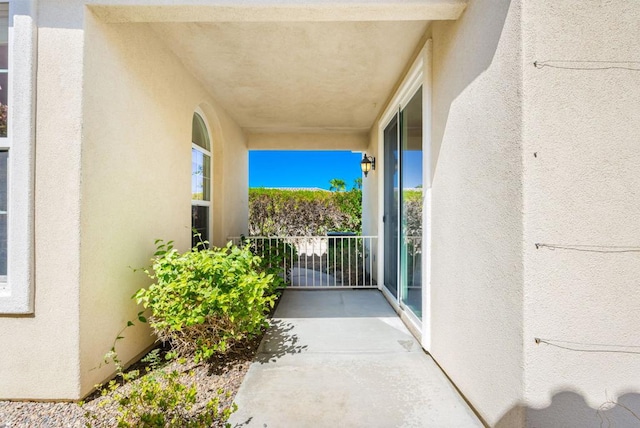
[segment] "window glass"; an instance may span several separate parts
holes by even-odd
[[[8,93],[8,33],[9,13],[8,9],[9,7],[7,3],[0,3],[0,137],[7,137],[7,115]]]
[[[422,318],[422,282],[423,260],[422,242],[423,230],[422,220],[423,206],[423,167],[423,151],[422,147],[423,137],[422,91],[420,88],[407,105],[401,112],[401,169],[401,213],[400,246],[402,301],[418,318]]]
[[[209,220],[209,206],[202,206],[192,205],[192,227],[193,231],[192,242],[192,247],[195,247],[199,242],[208,240],[209,226],[208,228]]]
[[[194,114],[192,124],[192,142],[197,145],[210,152],[210,143],[206,126],[202,118],[198,114]]]
[[[194,148],[192,151],[192,200],[203,201],[210,201],[210,157],[201,151]]]
[[[8,163],[8,151],[0,151],[0,282],[6,282],[7,270],[7,214],[8,208],[7,197],[8,173],[7,175]]]
[[[210,142],[207,129],[203,119],[198,114],[194,114],[192,124],[192,175],[191,180],[192,202],[192,233],[193,231],[192,244],[195,247],[200,241],[209,241],[209,234],[211,190],[211,169]]]

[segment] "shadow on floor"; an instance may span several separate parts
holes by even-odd
[[[256,362],[263,364],[273,362],[286,355],[294,354],[298,354],[307,349],[307,346],[298,345],[299,339],[297,335],[290,332],[294,327],[292,323],[277,319],[273,319],[270,323],[270,327],[263,339],[255,359]]]
[[[591,407],[580,394],[572,391],[562,391],[554,395],[549,406],[542,408],[534,408],[522,406],[516,406],[506,413],[494,427],[499,428],[508,428],[513,427],[518,419],[526,418],[527,426],[538,427],[589,428],[640,427],[640,394],[634,393],[627,393],[617,398],[611,397],[597,408]]]

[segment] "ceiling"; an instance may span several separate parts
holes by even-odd
[[[154,31],[208,89],[211,94],[227,111],[241,127],[250,132],[365,132],[369,130],[426,32],[429,21],[353,21],[349,22],[159,22],[148,23]]]

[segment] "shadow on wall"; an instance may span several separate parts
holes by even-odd
[[[503,36],[504,27],[511,4],[511,0],[479,0],[470,2],[460,18],[455,21],[438,21],[432,26],[433,48],[433,125],[432,138],[433,143],[434,174],[442,140],[444,136],[450,109],[455,100],[481,75],[491,66]]]
[[[540,428],[554,427],[573,428],[608,428],[618,427],[622,428],[633,427],[640,427],[640,394],[634,393],[628,393],[621,396],[616,399],[612,398],[607,402],[603,402],[599,408],[590,407],[582,396],[572,391],[562,391],[553,396],[551,404],[547,407],[543,408],[515,407],[505,414],[495,426],[497,428],[511,428],[515,416],[524,412],[527,421],[526,426]]]

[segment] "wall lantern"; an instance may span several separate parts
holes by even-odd
[[[366,178],[368,176],[367,175],[371,170],[375,170],[375,157],[371,156],[367,156],[364,152],[363,158],[360,164],[361,166],[362,171],[364,174]]]

